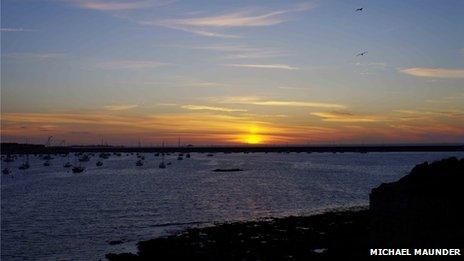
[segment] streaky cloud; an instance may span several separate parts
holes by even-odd
[[[219,107],[210,106],[198,105],[183,105],[185,106],[181,106],[181,108],[191,110],[206,110],[213,111],[230,112],[247,112],[247,110],[243,109],[238,109]]]
[[[306,107],[325,108],[340,109],[344,109],[345,107],[344,105],[333,103],[318,102],[302,101],[275,100],[265,100],[254,97],[229,97],[217,98],[214,97],[209,99],[220,103],[239,104],[257,105],[264,106],[276,106],[299,107]]]
[[[133,0],[129,1],[129,0],[120,1],[98,0],[74,0],[73,2],[80,7],[86,9],[96,10],[103,11],[113,11],[130,10],[141,9],[159,5],[165,5],[173,1],[165,1],[143,0]]]
[[[222,66],[235,67],[249,68],[266,69],[272,69],[291,70],[299,70],[299,68],[294,66],[292,66],[285,64],[225,64]]]
[[[65,57],[68,55],[65,53],[28,53],[24,52],[26,53],[8,53],[3,55],[4,57],[13,59],[18,60],[49,60],[60,59]]]
[[[261,48],[246,45],[220,44],[218,45],[193,46],[178,46],[181,48],[186,48],[196,50],[200,50],[211,51],[220,53],[224,53],[224,59],[245,59],[266,58],[286,56],[289,54],[283,51],[273,50],[268,48],[260,47]]]
[[[437,78],[464,78],[464,69],[458,69],[436,68],[429,68],[413,67],[415,68],[400,69],[400,72],[410,75],[418,77]]]
[[[258,12],[250,10],[230,12],[224,14],[200,17],[186,18],[175,18],[161,19],[150,21],[139,21],[139,25],[145,25],[160,26],[168,28],[180,30],[203,36],[211,37],[230,38],[239,38],[240,36],[221,33],[210,29],[230,28],[237,27],[252,27],[269,26],[283,23],[289,20],[286,14],[305,11],[313,7],[308,3],[303,3],[287,9],[263,12],[263,11]]]
[[[117,61],[111,61],[98,63],[96,66],[101,69],[110,70],[129,69],[127,70],[146,69],[151,69],[171,65],[170,63],[166,63],[154,61],[126,60],[119,60]]]
[[[240,36],[236,35],[214,32],[202,29],[192,28],[187,27],[183,26],[166,23],[162,21],[139,21],[137,22],[139,25],[148,26],[161,26],[172,29],[183,31],[194,34],[202,36],[220,38],[240,38]]]
[[[348,112],[342,111],[334,111],[332,112],[314,112],[310,113],[311,115],[316,116],[320,118],[324,121],[331,122],[377,122],[385,120],[380,117],[376,116],[364,115],[359,115]]]
[[[0,31],[3,32],[30,32],[37,31],[32,29],[18,28],[6,27],[2,27],[1,29],[0,27]]]
[[[121,105],[110,105],[104,106],[105,109],[111,111],[121,111],[133,109],[138,107],[138,105],[136,104],[125,104]]]
[[[310,4],[304,3],[289,9],[273,11],[271,12],[262,12],[258,14],[248,11],[240,11],[213,16],[193,18],[171,19],[162,20],[161,22],[166,25],[178,25],[198,27],[235,27],[258,26],[268,26],[282,23],[288,20],[281,15],[288,13],[305,11],[311,8]]]

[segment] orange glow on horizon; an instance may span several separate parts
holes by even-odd
[[[250,134],[246,136],[245,135],[245,139],[246,143],[251,144],[260,144],[264,141],[263,140],[262,136],[255,134]]]

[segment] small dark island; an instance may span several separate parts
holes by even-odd
[[[243,169],[235,168],[219,169],[220,168],[212,170],[215,172],[236,172],[243,171]]]
[[[412,248],[458,248],[464,246],[464,230],[461,224],[463,218],[462,189],[464,178],[464,159],[449,158],[429,164],[427,162],[416,166],[411,173],[396,182],[384,184],[372,190],[369,208],[354,209],[305,217],[292,217],[244,222],[226,223],[211,227],[201,228],[191,228],[179,234],[138,242],[138,253],[106,254],[107,258],[112,261],[121,260],[320,260],[328,257],[353,258],[368,257],[370,248],[391,248],[395,247]]]

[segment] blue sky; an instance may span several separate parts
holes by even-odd
[[[113,143],[132,144],[137,136],[152,144],[182,136],[190,143],[272,143],[337,142],[341,143],[418,142],[460,142],[464,137],[464,2],[427,0],[405,1],[165,1],[54,0],[14,1],[4,0],[2,4],[2,57],[2,138],[18,142],[26,137],[39,141],[52,134],[76,143],[94,143],[104,137]],[[367,55],[355,56],[366,50]]]

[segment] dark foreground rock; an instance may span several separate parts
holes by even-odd
[[[369,256],[369,248],[389,248],[393,247],[412,248],[428,248],[432,247],[455,248],[462,248],[464,244],[463,215],[464,211],[462,202],[463,194],[464,159],[451,158],[429,164],[425,163],[416,166],[410,174],[396,182],[384,184],[373,190],[370,196],[370,209],[328,213],[305,217],[291,217],[258,221],[228,223],[210,227],[189,229],[180,234],[139,242],[137,255],[128,253],[105,255],[110,260],[318,260],[333,257],[342,260],[358,260]]]
[[[372,216],[371,245],[384,247],[464,247],[464,206],[463,202],[464,196],[464,159],[449,158],[429,164],[426,162],[414,167],[410,174],[396,182],[384,184],[372,190],[370,197],[370,208]]]
[[[137,256],[129,254],[107,254],[108,260],[309,260],[316,260],[321,257],[328,256],[367,256],[368,252],[366,247],[368,236],[367,224],[368,220],[368,210],[330,213],[306,217],[292,217],[249,222],[240,222],[228,223],[206,228],[192,228],[178,235],[163,237],[138,243],[139,252]]]

